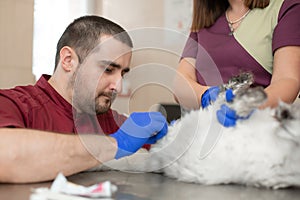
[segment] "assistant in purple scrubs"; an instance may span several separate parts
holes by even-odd
[[[268,100],[264,106],[276,106],[279,99],[288,103],[292,103],[296,98],[300,88],[300,20],[300,0],[269,0],[254,1],[250,0],[238,1],[219,1],[215,0],[210,4],[205,4],[203,0],[194,0],[194,15],[192,29],[182,54],[182,58],[178,68],[179,73],[184,80],[177,79],[175,86],[175,92],[178,102],[185,107],[190,108],[199,108],[199,103],[201,100],[201,96],[209,87],[219,85],[225,83],[233,76],[235,76],[242,72],[251,72],[254,76],[254,86],[263,86],[268,96]],[[208,23],[211,19],[215,19],[214,22]],[[200,13],[213,13],[205,15]],[[182,84],[183,81],[189,84]]]

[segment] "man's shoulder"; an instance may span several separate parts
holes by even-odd
[[[25,86],[17,86],[13,88],[9,89],[0,89],[0,94],[1,98],[5,98],[10,100],[11,101],[16,103],[17,104],[21,104],[19,103],[26,104],[32,104],[32,105],[36,104],[36,100],[38,96],[39,97],[43,95],[42,91],[35,85],[29,85]],[[41,98],[39,99],[44,99],[42,98]]]
[[[34,95],[35,92],[36,94],[36,90],[35,87],[31,85],[26,85],[28,86],[17,86],[13,88],[9,89],[0,89],[0,95],[6,97],[16,98],[20,98]]]

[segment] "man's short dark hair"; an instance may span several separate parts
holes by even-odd
[[[127,45],[132,48],[133,46],[131,38],[128,34],[122,27],[115,23],[109,20],[102,17],[93,15],[84,16],[74,20],[66,29],[59,40],[57,46],[55,61],[55,70],[57,66],[60,59],[60,51],[64,46],[68,46],[74,49],[79,59],[79,63],[82,63],[86,57],[99,43],[102,35],[112,35],[116,39]]]

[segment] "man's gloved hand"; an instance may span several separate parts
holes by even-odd
[[[118,148],[117,152],[115,156],[116,159],[133,154],[145,144],[154,144],[158,140],[165,136],[167,134],[168,128],[166,120],[164,116],[159,112],[136,112],[131,114],[127,120],[125,121],[118,131],[110,135],[110,136],[115,138],[117,140]]]
[[[239,120],[244,120],[249,118],[253,112],[251,112],[246,116],[239,116],[234,109],[231,108],[225,104],[222,104],[220,109],[217,112],[217,118],[220,124],[221,123],[223,126],[228,127],[232,127],[236,125],[236,121]],[[227,90],[226,89],[225,97],[227,102],[232,102],[235,96],[233,93],[231,89]]]
[[[218,86],[214,86],[209,88],[202,94],[201,99],[201,104],[202,108],[206,108],[208,106],[213,102],[216,101],[217,98],[220,92],[220,87]]]

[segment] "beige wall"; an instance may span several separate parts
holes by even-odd
[[[145,27],[162,27],[164,23],[163,13],[163,9],[164,1],[162,0],[102,0],[102,15],[120,24],[128,30],[136,28]]]
[[[163,36],[148,35],[147,30],[143,31],[144,28],[164,28],[165,24],[164,19],[164,1],[160,0],[125,0],[103,0],[102,2],[100,14],[114,21],[124,27],[131,34],[145,36],[141,38],[133,36],[133,40],[135,47],[131,65],[132,69],[129,77],[132,93],[128,96],[122,96],[116,99],[116,100],[112,107],[122,113],[130,113],[134,111],[146,111],[155,109],[156,105],[159,103],[175,103],[171,87],[174,74],[174,70],[177,66],[179,57],[171,51],[180,48],[173,44],[160,44],[165,42]],[[141,44],[144,40],[146,44]],[[139,72],[135,71],[139,67]],[[152,66],[154,70],[149,70]],[[146,83],[142,80],[147,79]],[[148,50],[146,46],[150,47]],[[139,45],[138,49],[135,48]],[[155,47],[160,46],[160,48]]]
[[[178,61],[178,56],[169,52],[164,51],[160,51],[153,49],[146,49],[142,50],[133,52],[133,57],[132,61],[131,70],[129,77],[131,92],[130,96],[126,97],[118,97],[112,107],[123,113],[130,113],[134,111],[144,111],[155,110],[157,104],[162,103],[175,103],[173,96],[172,88],[172,84],[174,76]]]
[[[34,76],[32,74],[32,60],[33,22],[34,0],[0,0],[0,23],[1,27],[0,38],[1,49],[0,56],[0,88],[7,88],[19,85],[31,84],[35,82]],[[173,72],[178,63],[178,55],[175,55],[171,52],[154,49],[143,49],[133,52],[132,67],[138,67],[152,63],[156,66],[163,65],[163,69],[169,69],[170,73],[167,71],[161,73],[158,68],[150,72],[139,74],[138,77],[132,76],[130,78],[131,87],[134,88],[130,96],[124,97],[119,97],[112,107],[122,113],[129,113],[133,111],[144,111],[149,110],[158,103],[165,103],[174,102],[172,91],[169,87],[173,77]],[[90,0],[91,4],[89,8],[91,12],[104,16],[118,23],[126,29],[130,31],[138,28],[157,27],[164,28],[164,2],[160,0]],[[149,80],[159,80],[141,86],[140,83],[145,77]],[[151,38],[154,41],[148,41],[151,45],[156,39]],[[165,50],[170,48],[166,45]],[[146,42],[150,38],[145,38]],[[161,83],[162,79],[166,82]]]
[[[0,25],[1,29],[0,34],[0,88],[7,88],[12,87],[17,85],[30,84],[34,83],[35,80],[32,74],[32,58],[33,24],[33,8],[34,0],[0,0]]]

